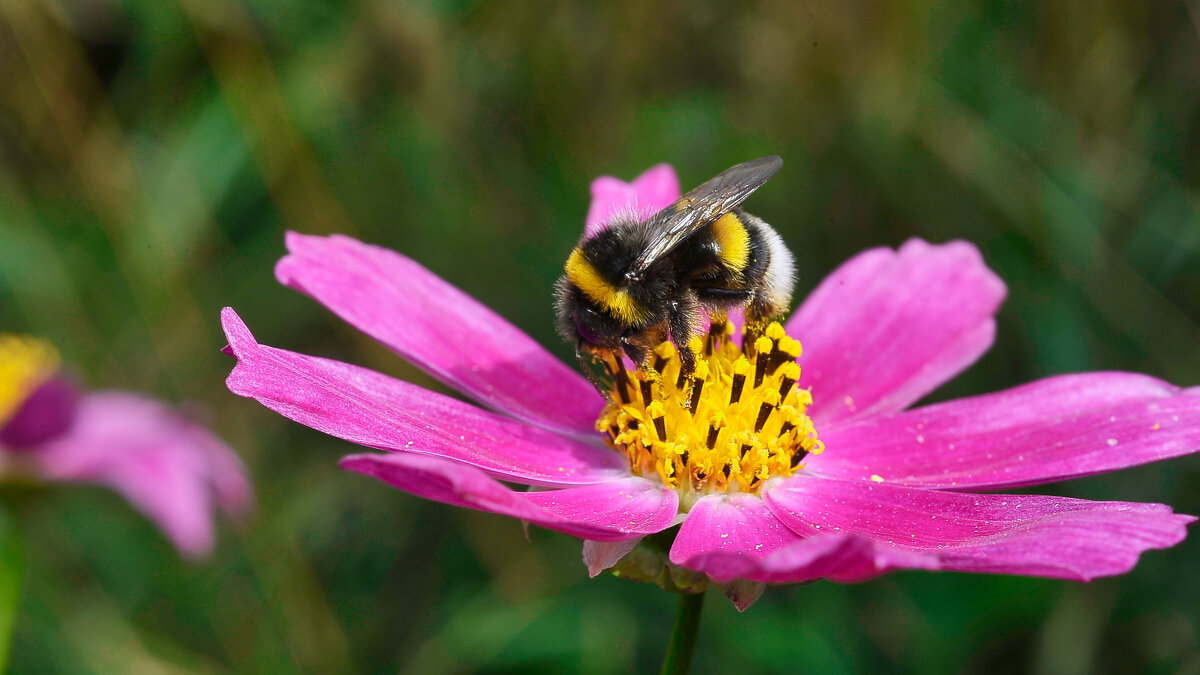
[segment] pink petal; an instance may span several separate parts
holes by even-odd
[[[643,479],[630,477],[602,484],[568,488],[551,492],[514,492],[475,468],[438,458],[413,454],[369,455],[346,456],[340,464],[343,468],[372,476],[409,493],[439,502],[513,517],[575,536],[604,541],[621,541],[660,531],[670,524],[677,510],[675,494]]]
[[[555,490],[519,493],[523,499],[571,522],[591,525],[602,528],[647,534],[658,532],[670,526],[678,511],[678,494],[674,491],[641,477],[631,476],[603,483]]]
[[[235,312],[227,307],[222,313],[222,324],[238,362],[226,382],[232,393],[251,398],[290,419],[336,437],[373,448],[436,455],[476,466],[504,479],[535,485],[564,485],[603,482],[626,474],[617,453],[511,419],[357,366],[259,345]]]
[[[1129,571],[1143,550],[1173,546],[1186,536],[1185,526],[1196,518],[1174,514],[1164,505],[1117,502],[1099,502],[1040,495],[976,495],[910,488],[894,485],[799,476],[767,486],[764,500],[779,520],[804,537],[827,533],[864,537],[895,550],[935,556],[939,569],[1043,576],[1084,580]]]
[[[803,582],[824,578],[847,582],[863,581],[897,568],[935,568],[937,560],[931,556],[894,549],[865,537],[831,532],[799,535],[780,521],[761,497],[745,494],[711,495],[699,500],[689,512],[670,552],[670,560],[675,564],[705,573],[717,583],[725,584],[740,579],[771,583]]]
[[[128,392],[99,392],[82,397],[70,430],[30,454],[45,479],[105,484],[125,496],[136,507],[156,522],[181,551],[194,556],[208,552],[214,543],[211,511],[214,501],[234,514],[248,509],[252,498],[244,467],[228,447],[210,433],[194,425],[163,404]]]
[[[1014,487],[1100,473],[1194,452],[1200,448],[1200,388],[1182,389],[1144,375],[1112,372],[1057,376],[993,394],[962,399],[912,410],[898,415],[820,431],[828,452],[809,461],[809,470],[819,475],[860,479],[878,475],[890,483],[956,489]]]
[[[801,385],[812,387],[814,402],[809,411],[818,427],[849,418],[860,418],[902,410],[970,365],[990,346],[994,335],[993,315],[1006,293],[1004,283],[986,267],[976,247],[960,241],[936,246],[914,238],[897,250],[869,249],[838,268],[808,297],[785,326],[803,344]]]
[[[940,569],[940,561],[932,554],[900,550],[865,536],[828,532],[805,537],[798,542],[775,552],[761,561],[748,577],[771,583],[801,583],[823,578],[842,583],[856,583],[872,579],[890,571],[908,569]]]
[[[896,569],[938,569],[939,561],[935,555],[894,549],[864,536],[829,532],[806,537],[797,537],[759,557],[735,551],[711,550],[698,554],[680,564],[689,568],[704,571],[717,583],[735,583],[740,580],[764,583],[802,583],[824,578],[845,583],[861,582]],[[751,598],[731,598],[737,604]]]
[[[233,452],[217,437],[197,428],[195,438],[197,445],[206,446],[209,471],[209,485],[217,505],[229,517],[240,518],[251,508],[253,501],[253,491],[249,481],[248,471],[238,455]]]
[[[485,405],[548,428],[590,434],[603,402],[587,381],[502,317],[405,256],[343,236],[317,237],[288,232],[287,245],[290,253],[278,262],[275,275],[283,283],[316,299],[343,319],[450,386]]]
[[[641,220],[646,218],[674,202],[680,195],[679,183],[673,168],[667,164],[660,164],[646,171],[631,183],[626,183],[617,178],[602,176],[593,181],[591,188],[592,199],[586,219],[585,236],[590,236],[603,229],[616,216],[631,216]]]
[[[705,573],[719,584],[741,577],[754,579],[753,572],[757,570],[759,561],[774,551],[797,542],[800,538],[777,519],[759,497],[747,494],[715,495],[704,496],[693,505],[682,525],[669,554],[671,563]]]
[[[733,333],[732,338],[734,343],[740,348],[743,344],[745,319],[744,316],[744,309],[736,307],[727,312],[727,319],[733,326]]]

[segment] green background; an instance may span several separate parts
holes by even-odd
[[[676,601],[658,588],[586,575],[575,539],[534,528],[527,543],[516,521],[424,502],[335,466],[354,447],[294,424],[227,392],[218,310],[234,305],[264,343],[359,363],[438,389],[413,368],[273,278],[285,231],[349,234],[406,253],[489,305],[566,358],[552,330],[551,286],[581,230],[591,178],[604,173],[629,179],[659,161],[676,165],[685,189],[740,161],[777,152],[786,166],[752,201],[752,211],[774,225],[797,254],[800,297],[834,267],[860,250],[912,238],[971,240],[1009,285],[994,349],[930,400],[992,391],[1056,373],[1103,369],[1136,370],[1182,384],[1200,384],[1200,191],[1200,10],[1184,2],[786,2],[350,2],[199,0],[0,0],[0,327],[51,338],[91,386],[133,388],[197,406],[253,469],[259,508],[242,526],[222,525],[220,547],[206,563],[183,562],[156,530],[115,495],[94,487],[57,490],[20,513],[30,564],[11,658],[14,672],[249,673],[620,672],[658,667]],[[1148,553],[1130,575],[1091,583],[912,572],[852,587],[825,583],[771,589],[743,615],[714,593],[703,620],[694,671],[1151,673],[1200,672],[1200,543],[1194,538],[1173,549]],[[1167,502],[1180,511],[1200,514],[1200,464],[1195,457],[1045,488],[1059,495]]]

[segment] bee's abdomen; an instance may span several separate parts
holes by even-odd
[[[776,316],[784,314],[789,310],[795,281],[795,270],[794,257],[781,238],[769,225],[759,218],[741,212],[742,221],[749,233],[751,254],[745,274],[748,281],[758,288],[758,293],[767,301]]]
[[[753,258],[753,236],[738,213],[731,212],[719,217],[712,225],[712,238],[717,250],[717,254],[721,264],[729,271],[742,276]]]
[[[719,261],[731,274],[731,286],[749,289],[759,288],[770,271],[774,250],[769,239],[774,233],[761,219],[738,210],[721,216],[712,225],[712,240],[716,248]]]

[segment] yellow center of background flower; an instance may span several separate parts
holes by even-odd
[[[37,388],[58,371],[60,364],[58,351],[48,342],[27,336],[8,334],[0,334],[0,424],[8,421],[24,402]]]
[[[630,372],[617,354],[605,357],[612,380],[610,400],[595,425],[612,447],[624,455],[633,474],[658,477],[663,484],[679,492],[684,512],[705,493],[757,492],[770,477],[792,475],[808,454],[820,454],[824,449],[806,409],[813,402],[809,391],[795,386],[801,371],[795,360],[801,353],[801,343],[787,335],[776,321],[741,349],[732,339],[732,325],[718,320],[706,336],[694,338],[689,346],[697,355],[696,369],[690,376],[683,374],[677,349],[668,341],[657,346],[651,367]]]

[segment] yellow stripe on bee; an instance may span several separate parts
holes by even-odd
[[[720,257],[723,264],[732,271],[739,272],[745,269],[749,261],[750,251],[750,236],[745,226],[734,213],[727,213],[713,223],[713,229],[714,237],[720,249]]]
[[[644,316],[646,312],[624,289],[619,290],[606,280],[585,257],[581,249],[576,248],[569,257],[565,267],[567,278],[592,300],[605,308],[623,323],[630,324],[638,323]]]

